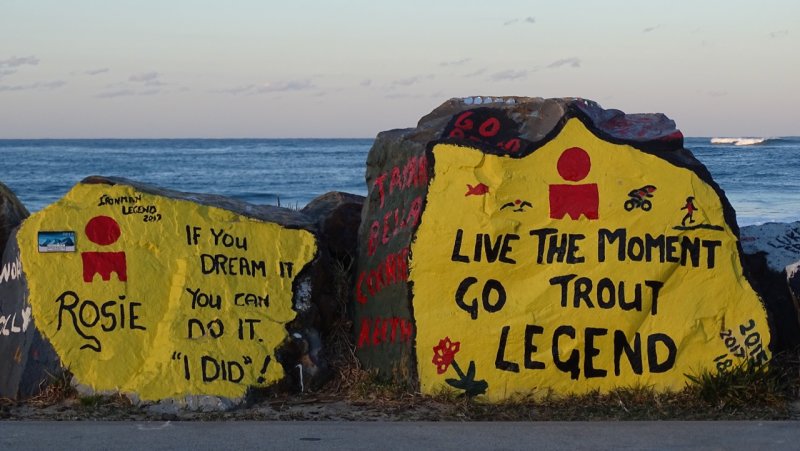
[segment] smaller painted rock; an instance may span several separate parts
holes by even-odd
[[[96,392],[119,391],[139,400],[190,399],[200,396],[241,399],[250,387],[265,387],[280,383],[308,387],[324,375],[314,282],[319,253],[315,224],[335,207],[317,212],[322,218],[276,207],[252,205],[219,196],[174,192],[123,179],[90,177],[74,187],[63,199],[26,219],[16,236],[22,266],[28,284],[30,313],[39,331],[73,375],[75,383]]]

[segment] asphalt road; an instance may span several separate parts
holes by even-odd
[[[0,449],[135,449],[158,450],[164,449],[219,450],[237,449],[368,450],[373,451],[399,449],[429,450],[465,450],[552,449],[556,450],[607,449],[621,450],[674,449],[800,450],[800,422],[538,422],[534,423],[490,422],[449,423],[445,422],[94,422],[26,422],[0,421]]]

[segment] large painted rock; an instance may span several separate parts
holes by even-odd
[[[263,387],[289,379],[308,384],[318,370],[319,337],[314,322],[318,316],[311,283],[318,246],[313,232],[315,219],[303,213],[269,206],[255,206],[218,196],[172,192],[121,179],[92,177],[75,186],[63,199],[25,220],[17,236],[21,261],[28,285],[31,314],[37,329],[51,343],[61,361],[79,383],[97,392],[118,391],[146,400],[208,395],[240,400],[249,387]]]
[[[793,297],[788,283],[791,279],[790,265],[800,261],[800,222],[792,223],[768,223],[743,227],[741,231],[742,246],[745,256],[745,267],[749,274],[755,289],[764,301],[773,322],[773,351],[793,350],[800,345],[800,323],[797,297]]]
[[[583,393],[623,386],[648,385],[660,390],[683,388],[687,374],[728,369],[747,359],[758,366],[770,360],[770,332],[765,308],[744,275],[734,211],[706,169],[683,146],[682,135],[664,115],[627,115],[581,99],[486,98],[452,99],[421,120],[417,128],[380,133],[369,157],[367,180],[370,190],[362,216],[356,308],[358,354],[364,364],[399,378],[417,379],[424,394],[448,387],[490,400],[506,399],[520,393]]]

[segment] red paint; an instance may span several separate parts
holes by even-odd
[[[402,231],[416,226],[420,217],[422,205],[422,196],[420,195],[413,199],[407,209],[402,209],[398,208],[384,213],[380,220],[374,220],[370,227],[370,231],[367,246],[367,255],[372,256],[377,250],[379,246],[388,244],[392,238],[396,236]]]
[[[499,117],[493,116],[494,112],[482,111],[476,115],[474,110],[468,110],[457,116],[452,128],[445,137],[476,142],[497,147],[510,154],[518,152],[522,146],[522,142],[516,131],[512,130],[504,129],[503,122]],[[502,111],[497,111],[496,114],[502,114]]]
[[[599,193],[597,184],[591,184],[572,185],[566,184],[554,184],[549,186],[550,218],[555,219],[562,219],[567,215],[573,220],[579,219],[582,215],[591,220],[599,219],[598,209],[599,205]],[[557,162],[557,170],[560,176],[566,180],[576,182],[584,179],[591,170],[591,161],[587,152],[579,147],[573,147],[563,151]]]
[[[425,155],[417,156],[411,156],[403,166],[396,166],[376,177],[373,183],[373,189],[377,188],[380,202],[380,208],[384,207],[387,195],[391,196],[397,192],[401,192],[412,187],[427,186],[428,179],[427,168],[427,161]],[[389,181],[387,194],[387,177]]]
[[[124,252],[85,252],[81,254],[83,265],[83,278],[85,282],[90,283],[96,274],[100,274],[103,281],[110,281],[112,272],[116,273],[120,281],[127,281],[126,266],[126,258]]]
[[[81,254],[83,265],[83,280],[90,284],[96,274],[100,274],[103,281],[109,281],[112,273],[116,273],[119,281],[127,281],[127,269],[125,252],[83,252]],[[115,243],[121,235],[120,225],[112,218],[107,216],[96,216],[88,221],[84,231],[88,239],[92,242],[102,246],[109,245]]]
[[[489,191],[489,187],[482,183],[480,183],[474,186],[467,183],[467,191],[464,197],[472,195],[486,195]]]
[[[454,125],[456,129],[464,131],[468,131],[472,129],[474,125],[472,120],[467,119],[475,113],[472,111],[465,111],[458,117]]]
[[[515,153],[519,151],[521,147],[521,140],[518,138],[514,138],[507,141],[503,141],[498,143],[498,147],[503,149],[510,153]]]
[[[121,234],[120,226],[113,218],[106,216],[96,216],[89,220],[85,227],[85,233],[89,240],[99,245],[107,245],[112,244],[118,240]]]
[[[589,220],[595,220],[599,218],[598,209],[599,201],[598,184],[570,185],[558,185],[550,185],[549,189],[550,211],[550,218],[555,219],[563,219],[567,214],[572,220],[577,220],[581,215],[585,215]]]
[[[444,339],[440,340],[438,345],[433,347],[433,352],[432,363],[437,366],[437,374],[444,374],[453,362],[455,357],[455,354],[459,352],[460,348],[460,342],[452,342],[449,337],[445,337]]]
[[[485,138],[489,138],[497,135],[501,128],[500,121],[496,118],[489,118],[480,125],[479,130],[479,134]]]
[[[376,317],[372,319],[368,318],[362,319],[358,336],[357,348],[361,349],[365,347],[375,346],[386,343],[406,343],[410,342],[413,336],[414,328],[414,324],[408,319],[397,317],[384,318]]]
[[[591,161],[587,152],[579,147],[572,147],[564,151],[559,158],[557,165],[557,169],[562,178],[569,181],[579,181],[585,178],[588,174],[591,168]]]
[[[398,252],[390,254],[374,268],[365,270],[360,273],[357,280],[356,291],[356,300],[361,304],[366,304],[368,299],[367,296],[374,297],[385,288],[398,283],[407,281],[408,275],[408,262],[409,248],[404,248]]]

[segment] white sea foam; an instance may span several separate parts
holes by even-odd
[[[736,146],[743,146],[756,145],[764,142],[769,138],[747,138],[743,137],[731,138],[725,138],[715,137],[710,140],[710,144],[732,144]]]

